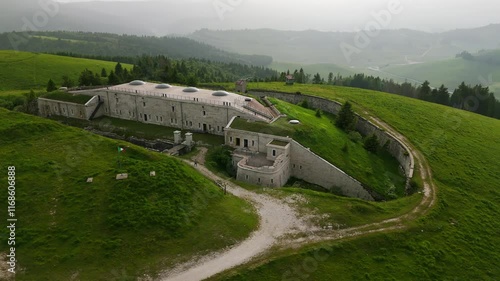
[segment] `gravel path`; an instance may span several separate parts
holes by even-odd
[[[242,264],[263,253],[281,240],[298,233],[310,232],[314,230],[305,219],[299,217],[296,211],[289,205],[268,195],[258,194],[244,189],[236,185],[227,182],[227,191],[238,197],[248,200],[254,205],[260,217],[260,224],[258,229],[252,233],[250,237],[226,251],[215,253],[198,260],[181,265],[168,272],[161,274],[158,280],[165,281],[187,281],[202,280],[238,265]],[[202,149],[201,153],[196,157],[198,164],[195,168],[207,177],[213,180],[223,180],[202,165],[206,149]]]

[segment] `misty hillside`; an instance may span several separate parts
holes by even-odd
[[[425,62],[454,57],[458,53],[463,51],[476,52],[482,49],[491,49],[500,48],[500,25],[490,25],[481,28],[457,30],[441,33],[430,33],[405,29],[399,30],[382,30],[377,37],[369,38],[368,44],[363,46],[355,43],[357,33],[349,32],[290,31],[281,31],[268,29],[250,30],[216,31],[205,29],[195,32],[188,37],[232,52],[266,54],[273,56],[275,61],[292,62],[304,64],[329,63],[357,67],[364,67],[383,66],[389,64],[411,64],[417,62]]]
[[[191,39],[179,37],[164,37],[121,35],[106,33],[66,32],[61,31],[57,32],[0,33],[0,49],[8,50],[13,49],[32,52],[59,53],[70,53],[98,57],[133,57],[143,55],[165,55],[172,58],[179,59],[196,58],[222,62],[266,66],[272,62],[272,58],[268,56],[256,55],[243,55],[227,52],[208,45],[204,43],[200,43]]]
[[[169,34],[179,34],[191,32],[209,24],[214,28],[223,24],[213,7],[211,2],[163,0],[163,1],[125,2],[106,2],[102,1],[67,3],[58,3],[57,7],[49,10],[58,10],[54,15],[50,15],[47,23],[43,26],[35,26],[37,29],[30,31],[49,30],[58,30],[104,32],[123,34],[148,35],[163,36]],[[16,1],[17,2],[7,0],[0,3],[0,10],[9,12],[4,14],[0,18],[0,32],[21,31],[25,22],[22,17],[31,20],[37,11],[44,10],[36,0]]]

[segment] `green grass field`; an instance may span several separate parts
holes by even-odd
[[[7,183],[7,166],[16,166],[16,216],[18,220],[16,234],[16,256],[19,262],[16,280],[42,281],[69,280],[78,275],[78,280],[130,280],[143,274],[153,274],[160,270],[199,255],[232,245],[245,238],[258,225],[258,218],[250,204],[238,198],[224,194],[214,183],[200,175],[191,167],[177,159],[148,151],[140,147],[94,135],[79,129],[68,127],[53,121],[0,109],[0,166],[3,171],[0,180]],[[8,234],[5,227],[0,233],[0,252],[6,252]],[[127,172],[130,178],[122,181],[115,180],[115,174]],[[1,202],[7,202],[7,192],[2,192],[0,198]],[[118,154],[117,146],[127,147],[124,153]],[[6,222],[7,211],[1,213],[0,218]],[[150,171],[156,171],[156,177],[150,177]],[[86,183],[88,177],[93,177],[93,183]]]
[[[343,102],[349,100],[358,112],[366,111],[380,118],[408,137],[415,147],[424,153],[431,166],[435,182],[438,188],[438,203],[429,214],[409,224],[409,228],[403,231],[369,235],[359,238],[321,244],[298,250],[291,250],[275,259],[271,257],[263,264],[256,265],[249,269],[242,269],[232,277],[220,276],[213,280],[496,280],[500,274],[500,236],[498,232],[500,228],[500,193],[498,189],[500,185],[500,145],[500,124],[497,120],[472,113],[404,97],[365,90],[328,86],[296,85],[287,88],[281,83],[252,83],[248,89],[277,90],[287,92],[298,92],[325,97]],[[317,247],[327,248],[318,252]]]
[[[282,118],[270,125],[258,122],[246,122],[241,119],[236,119],[235,128],[284,136],[289,136],[344,171],[386,198],[391,199],[404,196],[406,179],[399,169],[399,163],[387,152],[382,149],[376,154],[368,152],[363,146],[362,140],[355,142],[351,140],[347,134],[334,125],[336,119],[333,115],[324,113],[319,117],[314,116],[316,111],[274,99],[269,99],[281,113],[286,114],[288,118]],[[292,126],[288,121],[293,119],[300,120],[301,124]]]
[[[49,80],[52,79],[58,87],[62,84],[62,75],[67,75],[77,84],[80,73],[87,68],[95,73],[100,74],[102,67],[106,69],[108,73],[115,68],[116,63],[103,61],[68,57],[34,53],[10,51],[11,50],[0,50],[0,81],[3,81],[0,85],[0,92],[16,90],[27,90],[32,89],[36,90],[45,89]],[[132,65],[123,64],[124,68],[132,69]]]

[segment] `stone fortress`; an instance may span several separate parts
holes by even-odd
[[[370,200],[374,200],[376,196],[365,189],[361,183],[289,137],[271,135],[263,132],[255,132],[239,129],[232,124],[238,119],[250,122],[261,121],[270,123],[280,118],[279,112],[272,106],[265,106],[252,98],[224,91],[218,91],[151,83],[136,80],[122,85],[97,89],[69,92],[80,97],[79,102],[58,98],[39,98],[38,105],[40,115],[45,117],[54,115],[87,120],[104,116],[176,128],[187,131],[190,137],[192,132],[200,132],[224,136],[225,144],[235,149],[233,155],[233,164],[236,168],[238,180],[266,187],[283,187],[291,176],[329,189],[334,188],[346,196]],[[389,150],[399,161],[408,179],[413,175],[413,159],[404,145],[366,120],[360,119],[361,133],[378,133],[380,139],[390,141]],[[327,112],[336,113],[340,107],[335,102],[302,95],[271,93],[258,93],[256,94],[272,96],[296,103],[294,99],[310,99],[310,104]],[[176,139],[180,138],[180,133],[176,132]],[[82,102],[81,96],[89,97]]]

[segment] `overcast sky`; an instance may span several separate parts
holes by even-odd
[[[459,28],[479,27],[493,23],[500,23],[500,0],[477,0],[473,1],[449,0],[309,0],[176,0],[164,0],[174,4],[190,2],[197,3],[204,7],[202,14],[186,14],[195,17],[213,17],[221,15],[226,18],[233,18],[234,26],[225,27],[224,23],[216,24],[207,24],[208,28],[234,29],[251,28],[273,28],[278,29],[301,30],[313,29],[323,31],[354,31],[365,28],[375,20],[374,14],[387,12],[391,12],[391,20],[386,24],[382,21],[382,28],[391,29],[407,28],[428,31],[442,31]],[[388,6],[391,2],[400,3],[396,6],[398,13],[392,13]],[[86,0],[56,0],[60,2],[90,2]],[[133,0],[106,0],[110,2],[129,1]],[[37,0],[15,0],[19,3],[26,1],[39,1]],[[240,23],[234,20],[235,18],[240,19]]]

